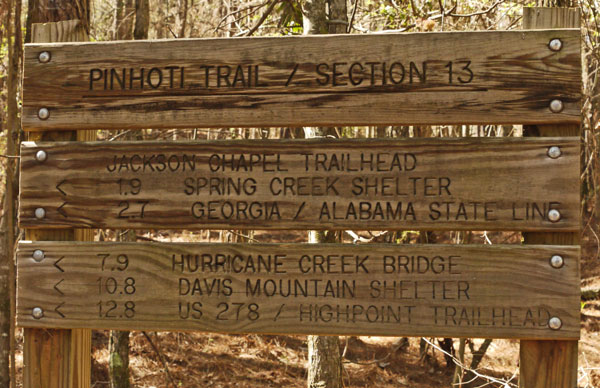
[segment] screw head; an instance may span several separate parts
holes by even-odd
[[[36,157],[35,155],[36,160],[40,162],[44,162],[47,158],[47,153],[43,150],[39,150],[38,152],[37,150]]]
[[[49,110],[46,108],[40,108],[38,112],[38,118],[42,120],[45,120],[49,118],[50,114]]]
[[[564,105],[562,101],[557,99],[553,100],[550,103],[549,109],[554,113],[559,113],[564,109]]]
[[[559,330],[562,326],[562,322],[560,318],[556,317],[551,317],[548,322],[548,325],[550,329],[555,330]]]
[[[564,260],[562,256],[558,255],[553,255],[550,259],[550,264],[553,268],[558,269],[564,266]]]
[[[45,257],[45,255],[43,251],[39,249],[35,250],[34,249],[33,256],[32,254],[34,260],[37,262],[41,262]]]
[[[36,319],[41,319],[44,315],[42,308],[36,307],[32,309],[32,316]]]
[[[551,209],[548,213],[548,219],[552,222],[556,222],[560,220],[561,219],[561,215],[559,211],[555,209]]]
[[[50,53],[48,51],[44,51],[39,54],[38,58],[41,63],[46,63],[50,61],[51,57]]]
[[[553,51],[560,51],[562,47],[562,42],[560,39],[556,38],[555,38],[551,40],[550,41],[548,45],[549,49]]]
[[[550,158],[555,159],[559,158],[562,154],[562,152],[559,146],[552,146],[548,148],[547,154]]]
[[[37,219],[41,219],[45,218],[46,213],[44,208],[36,208],[35,211],[35,216]]]

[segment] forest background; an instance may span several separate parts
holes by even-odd
[[[582,338],[579,351],[579,387],[600,387],[600,267],[598,263],[600,248],[597,212],[600,208],[599,183],[599,101],[598,68],[600,61],[599,1],[417,0],[28,0],[1,0],[0,15],[0,195],[0,388],[22,386],[22,331],[13,326],[15,273],[13,254],[15,241],[23,236],[14,223],[18,189],[18,144],[25,136],[20,127],[20,110],[23,43],[31,41],[31,23],[79,19],[91,41],[258,36],[280,36],[325,33],[348,33],[352,34],[484,30],[508,30],[521,28],[522,8],[528,6],[572,6],[581,8],[583,53],[583,89],[581,174],[582,206]],[[92,380],[94,387],[261,387],[265,386],[356,387],[415,387],[466,386],[516,387],[518,376],[518,340],[478,340],[442,338],[315,337],[295,336],[231,336],[201,333],[96,332],[93,336]],[[300,138],[319,136],[352,138],[455,137],[523,136],[522,126],[459,126],[396,126],[317,128],[242,128],[97,131],[98,140],[170,140]],[[147,241],[297,242],[326,240],[366,244],[378,242],[397,244],[424,243],[521,243],[520,233],[387,231],[328,233],[245,231],[158,231],[98,230],[96,240]]]

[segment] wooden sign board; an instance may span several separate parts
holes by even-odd
[[[513,338],[574,339],[579,338],[579,248],[560,246],[390,245],[234,244],[21,242],[18,251],[17,323],[23,327],[117,329],[122,330],[193,330],[228,333],[314,334]],[[563,268],[553,268],[549,260],[555,254],[564,258]],[[563,324],[559,330],[548,328],[548,319],[558,317]],[[41,307],[43,316],[34,317],[33,310]]]
[[[193,229],[301,229],[492,230],[579,230],[579,138],[514,139],[471,139],[452,140],[365,140],[265,141],[160,142],[22,143],[21,158],[20,226],[26,228],[78,227]],[[559,147],[561,156],[554,158],[547,155],[550,147]],[[561,218],[552,220],[548,214],[557,210]],[[37,160],[40,150],[45,155],[43,161]]]
[[[581,102],[580,33],[577,28],[534,31],[501,31],[261,38],[187,39],[162,41],[28,44],[25,51],[23,127],[28,130],[114,129],[131,128],[302,126],[310,125],[471,124],[484,123],[503,124],[579,123]],[[557,38],[563,43],[559,51],[553,51],[548,44]],[[559,100],[556,111],[550,110],[552,100]]]

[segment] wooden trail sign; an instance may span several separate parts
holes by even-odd
[[[196,229],[202,228],[311,229],[541,230],[579,230],[579,138],[518,139],[514,138],[492,139],[471,138],[450,140],[374,140],[258,141],[77,143],[22,143],[19,224],[26,228],[85,227]]]
[[[18,292],[17,323],[24,327],[86,328],[132,330],[194,330],[229,333],[316,334],[563,339],[579,338],[579,248],[561,246],[401,245],[232,244],[21,242],[18,251]],[[551,265],[551,258],[559,254],[565,263],[557,269]],[[560,318],[562,327],[551,329],[547,322],[554,317]]]
[[[555,29],[535,31],[505,31],[323,36],[272,38],[184,39],[172,41],[26,44],[22,123],[25,130],[42,130],[202,127],[304,126],[309,125],[468,124],[490,123],[499,124],[579,123],[581,99],[580,29]],[[550,45],[552,39],[561,41],[560,48]]]

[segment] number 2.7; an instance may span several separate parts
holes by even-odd
[[[129,219],[138,218],[144,218],[144,212],[146,205],[150,202],[147,200],[132,201],[133,204],[138,205],[139,209],[138,211],[130,210],[130,201],[120,201],[118,205],[121,209],[118,214],[118,218],[124,218]],[[126,213],[129,209],[130,213]]]

